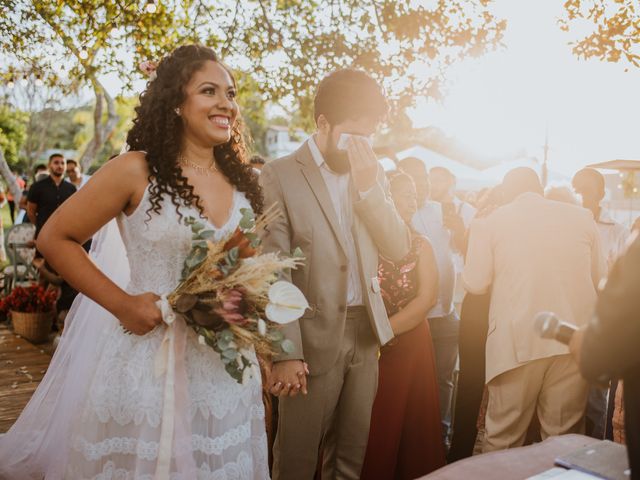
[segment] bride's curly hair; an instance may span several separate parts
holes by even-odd
[[[156,78],[148,83],[146,89],[140,96],[140,104],[135,109],[136,117],[133,121],[133,126],[127,136],[127,143],[131,150],[144,151],[149,169],[150,192],[150,207],[147,212],[148,216],[152,212],[157,214],[161,211],[163,194],[168,194],[180,217],[183,218],[178,209],[181,205],[195,206],[203,217],[203,209],[199,197],[182,173],[178,160],[183,132],[183,122],[175,111],[186,99],[185,88],[194,73],[200,69],[207,60],[219,63],[230,75],[235,86],[235,79],[228,67],[221,63],[218,57],[212,49],[199,45],[192,44],[179,47],[161,61],[156,70]],[[245,193],[255,213],[262,213],[263,197],[256,173],[247,161],[246,147],[244,141],[242,120],[238,118],[232,128],[230,142],[213,147],[214,158],[219,169],[237,190]]]

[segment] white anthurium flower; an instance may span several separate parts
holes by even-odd
[[[265,321],[263,319],[259,318],[257,324],[258,331],[261,336],[265,336],[267,331],[267,325]]]
[[[198,337],[198,343],[201,345],[205,345],[206,343],[204,336],[200,335]]]
[[[242,368],[244,363],[243,364],[242,358],[242,354],[238,353],[236,357],[236,362],[238,366],[238,367]]]
[[[287,324],[300,318],[309,305],[302,292],[294,285],[286,281],[276,281],[270,288],[268,293],[269,303],[265,310],[267,318],[272,321],[279,324]]]

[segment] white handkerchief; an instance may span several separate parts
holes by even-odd
[[[344,133],[340,135],[337,145],[337,150],[347,150],[347,146],[348,140],[351,137],[364,139],[369,145],[369,146],[373,147],[373,140],[371,137],[361,136],[362,135],[346,134]]]

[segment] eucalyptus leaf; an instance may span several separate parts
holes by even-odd
[[[234,340],[234,334],[228,329],[224,329],[226,330],[222,330],[218,335],[220,338],[225,340],[229,342],[233,340]]]
[[[192,244],[192,248],[207,249],[208,246],[206,240],[202,239],[203,240],[198,240],[193,242]]]
[[[242,213],[242,218],[239,223],[240,228],[245,231],[253,229],[255,226],[255,215],[251,209],[244,208],[239,211]]]
[[[202,223],[196,222],[195,222],[191,227],[192,232],[196,234],[197,234],[206,227]]]
[[[192,268],[200,264],[206,257],[207,253],[206,249],[201,248],[197,248],[192,250],[185,262],[188,267]]]
[[[216,232],[212,230],[203,230],[199,232],[198,237],[199,239],[208,240],[214,237],[214,236]]]
[[[236,359],[238,353],[236,349],[232,348],[228,348],[222,351],[223,358],[231,359],[232,360]]]
[[[250,241],[250,244],[252,248],[256,248],[261,244],[261,240],[259,236],[253,232],[249,232],[245,234],[246,238]]]
[[[236,362],[233,362],[226,365],[225,366],[227,373],[239,383],[242,383],[242,373],[238,368]]]

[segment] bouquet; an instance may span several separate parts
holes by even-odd
[[[47,289],[42,285],[34,284],[27,287],[18,286],[13,289],[10,294],[4,297],[0,302],[0,311],[6,313],[10,311],[29,313],[43,313],[52,311],[56,302],[58,294],[56,290]]]
[[[289,353],[293,351],[293,343],[284,337],[280,329],[280,325],[299,319],[308,307],[308,303],[300,290],[289,282],[278,280],[279,274],[286,269],[296,268],[304,260],[298,248],[291,256],[282,256],[275,253],[261,253],[259,232],[278,215],[272,207],[257,219],[251,209],[241,209],[242,218],[237,229],[227,238],[218,242],[211,241],[214,233],[193,217],[188,217],[184,220],[193,232],[191,250],[185,260],[180,283],[168,297],[168,301],[175,314],[183,317],[187,325],[197,333],[199,342],[213,348],[220,356],[228,373],[240,384],[260,375],[252,350],[258,355],[267,358],[282,352]]]

